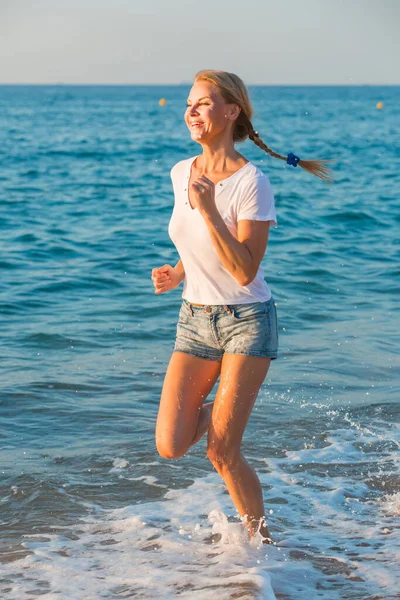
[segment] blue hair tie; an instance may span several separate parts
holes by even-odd
[[[298,162],[299,162],[300,158],[292,153],[289,153],[287,159],[287,164],[291,165],[295,167],[296,167]]]

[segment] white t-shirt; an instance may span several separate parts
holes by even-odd
[[[265,280],[262,268],[258,269],[256,277],[249,285],[241,286],[229,271],[224,267],[212,242],[206,223],[197,208],[191,209],[188,197],[188,184],[192,164],[197,156],[177,162],[170,171],[174,192],[175,202],[168,228],[168,233],[180,256],[185,270],[185,276],[182,297],[189,302],[208,305],[243,304],[260,301],[264,302],[270,299],[271,292]],[[244,166],[229,177],[216,184],[215,189],[215,200],[217,208],[229,231],[237,238],[237,222],[242,219],[270,221],[277,227],[277,221],[274,198],[268,176],[249,161]]]

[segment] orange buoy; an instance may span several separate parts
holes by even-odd
[[[378,109],[382,109],[384,106],[383,102],[379,101],[376,105],[377,110]]]
[[[167,102],[165,98],[161,98],[159,101],[159,105],[161,106],[165,106]]]

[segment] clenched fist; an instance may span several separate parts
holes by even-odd
[[[175,288],[180,284],[181,280],[178,274],[175,270],[171,265],[167,264],[159,268],[152,269],[152,279],[155,289],[155,294],[160,294],[171,290]]]

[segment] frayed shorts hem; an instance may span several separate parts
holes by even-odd
[[[179,348],[174,348],[173,352],[179,352],[191,355],[200,358],[208,360],[217,361],[221,362],[222,358],[222,355],[214,356],[216,355],[207,355],[203,353],[198,352]]]
[[[180,352],[204,359],[209,360],[220,362],[222,361],[223,354],[216,356],[207,355],[203,353],[188,350],[184,349],[174,348],[174,352]],[[249,356],[264,358],[268,358],[274,360],[278,358],[278,354],[276,353],[263,354],[255,352],[254,353],[250,352],[228,352],[225,354],[231,354]]]

